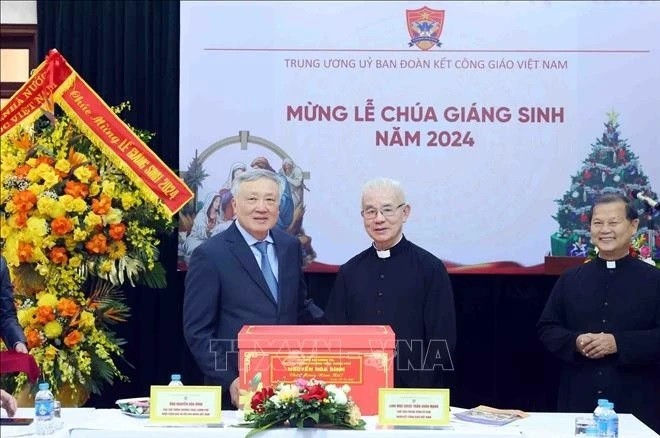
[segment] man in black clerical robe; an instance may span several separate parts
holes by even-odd
[[[362,214],[366,231],[373,240],[373,245],[341,266],[326,308],[326,318],[331,324],[390,325],[395,333],[397,350],[395,361],[394,383],[396,387],[423,388],[435,388],[449,385],[448,372],[453,371],[453,355],[456,339],[456,323],[453,293],[448,274],[443,262],[427,251],[412,243],[403,236],[402,228],[412,209],[406,202],[404,193],[399,183],[389,179],[376,179],[366,183],[362,192]]]
[[[623,196],[609,194],[598,199],[592,209],[590,228],[592,242],[599,250],[597,258],[585,264],[567,271],[560,277],[553,290],[538,323],[539,338],[549,351],[559,358],[562,364],[558,403],[559,412],[592,412],[601,397],[612,402],[617,413],[632,413],[660,433],[660,269],[629,255],[629,245],[632,236],[636,233],[639,221],[636,211]]]

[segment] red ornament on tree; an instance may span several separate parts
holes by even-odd
[[[588,217],[586,213],[582,213],[580,217],[580,221],[584,224],[586,224],[588,220]]]
[[[583,173],[583,179],[585,180],[589,180],[591,178],[592,174],[590,170],[585,170]]]
[[[618,161],[624,161],[625,159],[625,151],[622,147],[621,149],[619,149],[617,153],[617,157]]]

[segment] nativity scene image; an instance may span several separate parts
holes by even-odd
[[[231,187],[234,180],[239,174],[253,168],[267,169],[273,172],[280,178],[282,190],[279,207],[279,216],[276,226],[301,240],[304,268],[315,260],[316,254],[312,246],[311,237],[305,234],[303,225],[306,208],[304,200],[305,191],[310,191],[305,182],[310,179],[310,174],[302,169],[282,148],[263,138],[250,135],[248,131],[240,131],[239,135],[223,139],[211,145],[201,152],[197,151],[181,176],[194,193],[194,198],[179,212],[178,259],[178,270],[187,270],[189,261],[193,251],[208,238],[227,229],[235,218],[232,203]]]

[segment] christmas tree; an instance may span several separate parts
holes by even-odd
[[[633,190],[641,191],[655,200],[657,196],[651,189],[648,178],[643,172],[638,157],[631,151],[626,139],[622,139],[619,132],[618,114],[613,111],[607,114],[608,118],[603,134],[592,146],[590,154],[583,162],[582,168],[572,176],[571,185],[560,200],[555,200],[558,204],[558,212],[553,218],[559,222],[559,231],[551,236],[552,255],[563,256],[567,255],[578,256],[586,256],[592,249],[589,233],[589,212],[593,201],[601,195],[609,193],[619,193],[631,199]],[[651,249],[654,258],[660,258],[660,220],[657,211],[652,210],[642,201],[635,199],[632,204],[638,211],[640,220],[637,237],[644,236],[646,243]]]

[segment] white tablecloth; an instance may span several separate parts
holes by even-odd
[[[589,414],[547,413],[531,413],[529,418],[519,420],[504,426],[489,426],[453,420],[450,428],[441,430],[433,429],[404,429],[382,428],[378,426],[376,417],[366,417],[367,431],[312,429],[301,430],[286,428],[273,429],[257,436],[265,438],[290,437],[311,438],[346,438],[429,437],[452,438],[573,438],[574,420],[576,416],[584,416]],[[129,417],[114,409],[108,410],[82,409],[63,409],[62,416],[64,428],[56,433],[52,438],[152,438],[227,437],[243,438],[249,429],[233,427],[238,421],[235,411],[223,412],[223,427],[156,427],[149,424],[149,420]],[[619,414],[619,438],[654,438],[660,437],[631,414]],[[2,438],[13,436],[32,436],[31,426],[5,426],[0,432]],[[33,409],[19,409],[17,416],[32,417]]]

